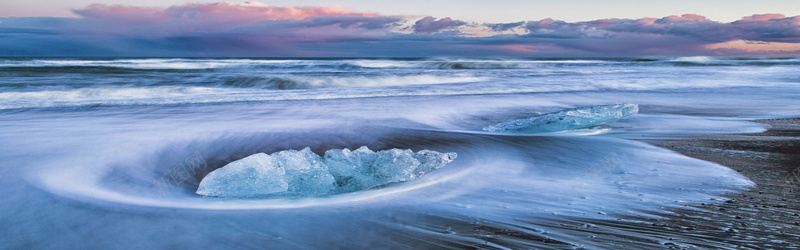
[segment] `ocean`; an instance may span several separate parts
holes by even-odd
[[[637,223],[636,218],[656,217],[661,213],[695,204],[721,202],[720,195],[752,187],[754,183],[731,169],[647,144],[643,140],[666,140],[713,134],[756,133],[768,128],[751,120],[800,116],[800,58],[739,58],[685,57],[677,58],[553,58],[541,59],[403,58],[0,58],[0,212],[1,248],[343,248],[347,247],[416,248],[463,247],[496,248],[601,248],[621,244],[641,248],[664,247],[666,237],[690,246],[733,247],[701,235],[662,235],[657,232],[614,227],[615,222]],[[319,155],[330,149],[355,149],[364,145],[376,150],[396,148],[458,153],[458,159],[417,179],[354,192],[316,197],[245,199],[207,197],[196,194],[199,181],[212,170],[254,153],[309,148]],[[621,103],[639,104],[639,114],[583,129],[541,134],[508,134],[483,131],[485,126],[571,108]]]

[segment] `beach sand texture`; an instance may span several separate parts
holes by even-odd
[[[800,248],[800,165],[800,118],[786,119],[762,120],[758,122],[770,125],[769,130],[763,133],[754,134],[705,136],[683,140],[670,140],[650,141],[652,144],[676,151],[691,157],[714,162],[727,166],[743,174],[756,183],[755,187],[744,192],[725,195],[726,200],[722,203],[705,203],[664,215],[664,219],[652,221],[652,227],[679,234],[702,235],[739,246],[758,248]]]

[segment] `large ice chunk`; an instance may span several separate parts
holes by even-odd
[[[373,164],[371,165],[370,170],[373,174],[378,186],[386,183],[406,181],[413,179],[415,177],[413,174],[414,170],[420,166],[420,161],[416,159],[415,155],[411,150],[407,149],[403,150],[397,148],[393,149],[381,151],[377,153],[378,156]]]
[[[574,108],[527,118],[496,124],[483,128],[484,131],[503,133],[533,133],[552,132],[590,127],[597,124],[613,121],[638,113],[638,104],[614,104]]]
[[[323,194],[328,192],[335,187],[335,179],[328,171],[328,167],[322,163],[321,157],[313,152],[307,147],[300,151],[292,150],[288,150],[277,152],[271,155],[276,159],[279,166],[285,169],[286,173],[286,180],[289,185],[288,191],[299,194],[313,195],[316,194]]]
[[[457,157],[457,153],[441,153],[429,150],[422,150],[416,153],[410,150],[393,149],[374,152],[365,146],[363,146],[353,152],[348,149],[334,149],[326,151],[323,162],[328,166],[331,173],[336,179],[339,190],[345,192],[366,189],[396,182],[410,181],[439,168],[451,162]]]
[[[322,158],[309,149],[280,151],[269,155],[262,153],[255,154],[229,164],[212,172],[201,181],[197,193],[205,196],[236,197],[283,196],[281,197],[316,196],[334,193],[351,192],[385,185],[390,183],[414,180],[453,161],[458,156],[454,152],[444,153],[428,150],[422,150],[416,153],[408,149],[392,149],[375,152],[363,145],[356,150],[344,149],[329,149]],[[269,173],[267,177],[263,173]]]
[[[346,148],[341,150],[337,149],[328,150],[323,157],[324,162],[329,168],[330,173],[333,175],[341,192],[349,192],[366,189],[376,186],[373,176],[369,168],[377,158],[377,154],[365,146],[353,151]]]
[[[289,186],[286,180],[284,168],[278,165],[273,157],[263,153],[258,153],[230,163],[221,168],[210,173],[200,181],[199,187],[196,193],[207,196],[214,196],[225,197],[229,196],[240,197],[250,197],[267,195],[287,191]]]

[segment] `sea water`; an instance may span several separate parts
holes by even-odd
[[[653,247],[670,237],[694,246],[727,244],[689,235],[665,235],[643,230],[619,230],[591,222],[653,216],[677,208],[717,200],[720,195],[751,187],[753,182],[726,167],[648,145],[639,139],[666,139],[707,134],[752,133],[766,130],[753,119],[800,116],[800,58],[689,58],[487,59],[431,58],[369,59],[69,58],[0,58],[0,224],[0,248],[187,248],[428,247],[603,247],[622,242],[630,246]],[[376,151],[396,148],[458,153],[454,161],[417,179],[346,192],[307,197],[267,197],[248,199],[198,196],[198,184],[209,172],[250,155],[308,148],[319,156],[332,149],[355,149],[364,145]],[[513,134],[482,131],[483,127],[573,108],[622,103],[638,104],[639,113],[614,121],[552,134]]]

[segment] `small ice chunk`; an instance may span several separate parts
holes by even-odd
[[[483,128],[484,131],[503,133],[533,133],[552,132],[584,128],[598,124],[613,121],[638,113],[638,104],[617,104],[593,106],[574,108],[527,118],[496,124]]]
[[[414,170],[413,174],[416,176],[421,176],[427,173],[435,170],[453,161],[457,156],[456,152],[442,153],[438,152],[429,150],[422,150],[416,153],[415,158],[422,163]]]
[[[285,170],[276,163],[274,158],[264,153],[258,153],[230,163],[221,168],[214,170],[201,180],[199,187],[196,193],[206,196],[231,197],[250,197],[267,195],[287,191],[289,186],[285,179]]]

